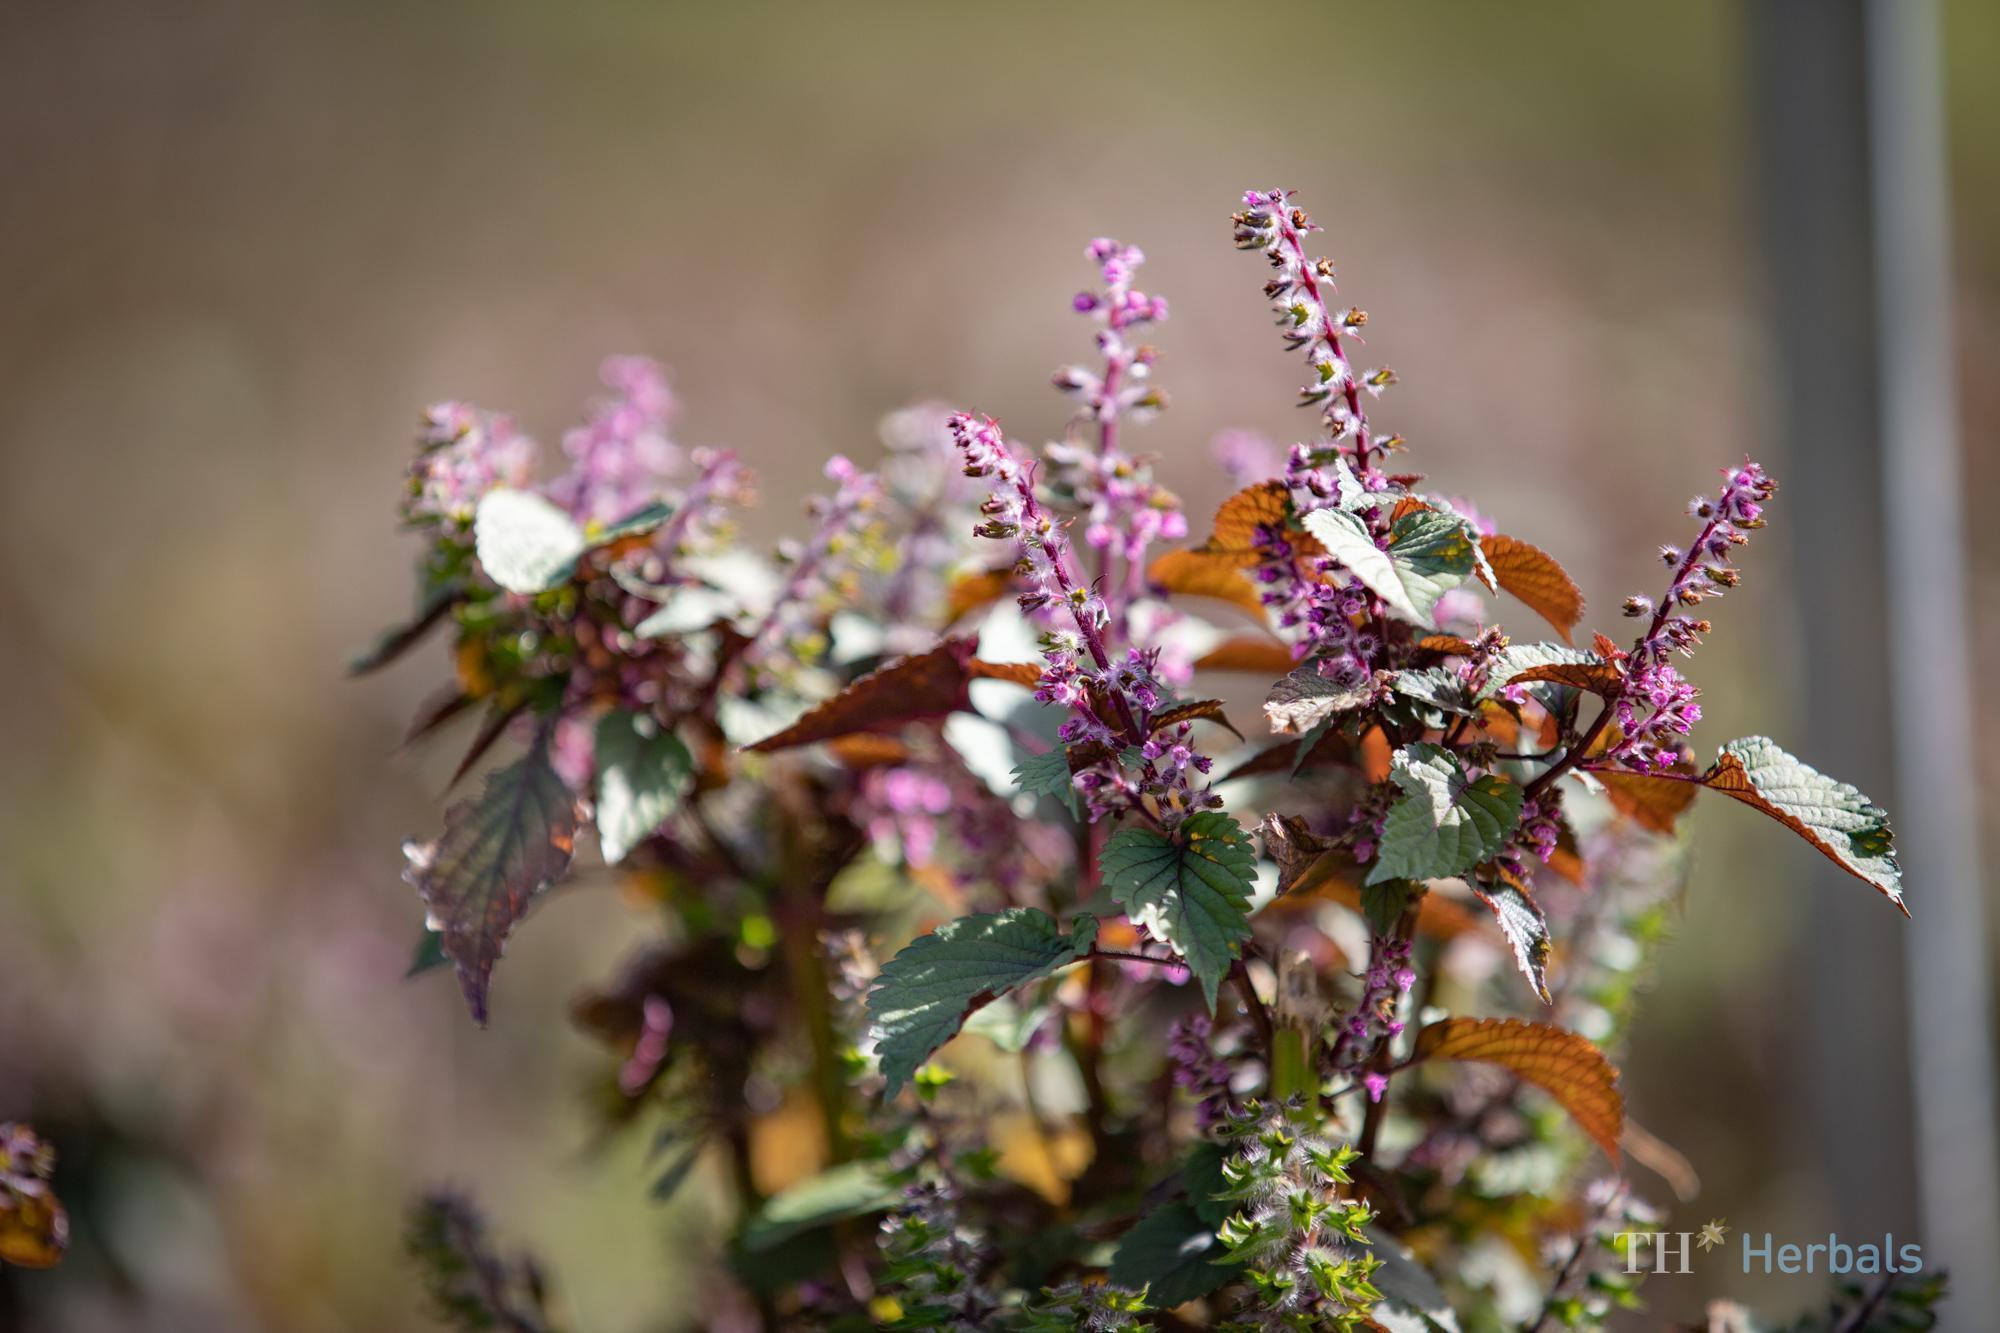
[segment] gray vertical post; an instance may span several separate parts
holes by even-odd
[[[1872,273],[1863,11],[1859,0],[1751,0],[1758,185],[1783,444],[1773,534],[1790,540],[1795,608],[1805,642],[1786,749],[1887,802],[1893,793],[1886,532],[1880,494],[1879,341]],[[1904,990],[1904,919],[1880,897],[1830,864],[1813,864],[1796,934],[1795,984],[1782,1025],[1801,1076],[1803,1136],[1833,1190],[1831,1223],[1846,1236],[1913,1235],[1918,1217]],[[1912,911],[1929,913],[1929,885],[1911,884]]]
[[[2000,1229],[1987,937],[1981,908],[1971,741],[1972,702],[1949,308],[1948,194],[1933,0],[1752,0],[1760,182],[1788,460],[1784,509],[1793,537],[1807,662],[1803,693],[1813,761],[1877,794],[1892,808],[1914,921],[1900,926],[1827,874],[1802,932],[1810,1130],[1835,1184],[1835,1225],[1859,1235],[1916,1227],[1929,1268],[1950,1267],[1955,1290],[1943,1326],[1980,1330],[2000,1303]]]
[[[1977,715],[1971,676],[1954,350],[1951,332],[1949,189],[1936,0],[1867,0],[1868,95],[1883,459],[1881,481],[1886,520],[1897,819],[1906,877],[1924,903],[1906,937],[1919,1196],[1926,1253],[1953,1271],[1952,1324],[1969,1327],[1975,1312],[2000,1312],[2000,1115],[1996,1115],[1987,927],[1982,903],[1972,724]]]

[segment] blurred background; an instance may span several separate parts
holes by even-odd
[[[684,442],[735,445],[765,478],[757,540],[784,532],[826,452],[873,456],[879,416],[920,397],[982,407],[1031,440],[1057,431],[1068,410],[1046,377],[1085,348],[1067,298],[1090,280],[1083,243],[1104,233],[1145,246],[1145,285],[1172,301],[1159,374],[1174,407],[1143,435],[1200,524],[1219,492],[1206,447],[1226,427],[1289,440],[1309,428],[1259,294],[1263,265],[1229,249],[1227,219],[1245,186],[1293,186],[1327,229],[1346,297],[1371,311],[1369,355],[1402,375],[1380,411],[1434,481],[1560,557],[1613,633],[1620,599],[1660,583],[1654,545],[1684,538],[1683,502],[1748,450],[1788,484],[1694,673],[1709,692],[1701,749],[1758,730],[1886,800],[1892,776],[1838,765],[1846,727],[1880,727],[1886,704],[1810,685],[1828,653],[1812,540],[1812,452],[1786,447],[1785,256],[1815,235],[1771,196],[1798,141],[1771,137],[1772,18],[1748,3],[963,6],[599,3],[6,0],[0,7],[0,618],[0,1119],[29,1118],[55,1141],[77,1241],[56,1271],[0,1270],[0,1329],[377,1331],[427,1326],[400,1240],[409,1195],[437,1181],[473,1185],[504,1236],[545,1256],[582,1330],[681,1329],[698,1307],[685,1258],[711,1244],[700,1190],[667,1211],[649,1204],[635,1144],[594,1150],[580,1091],[603,1057],[565,1023],[565,1002],[648,928],[612,891],[559,893],[511,947],[491,1030],[472,1029],[445,974],[401,981],[420,917],[397,847],[436,826],[449,755],[398,755],[404,721],[447,667],[434,650],[358,684],[342,676],[347,655],[407,609],[414,548],[394,518],[419,408],[450,396],[509,411],[548,446],[581,410],[606,352],[645,352],[673,366]],[[1882,1229],[1911,1227],[1897,914],[1740,809],[1702,807],[1694,881],[1626,1073],[1632,1116],[1692,1160],[1704,1191],[1673,1216],[1811,1240],[1882,1197]],[[2000,6],[1944,0],[1953,319],[1968,511],[2000,499],[2000,79]],[[1713,1265],[1646,1288],[1662,1319],[1732,1294],[1784,1315],[1820,1297],[1821,1278],[1753,1278]],[[2000,653],[2000,529],[1972,523],[1967,608],[1979,661]],[[1889,1016],[1886,1036],[1812,1035],[1829,993]],[[1818,294],[1864,335],[1874,317],[1866,271]],[[1856,126],[1834,116],[1803,131],[1830,162],[1865,154]],[[1822,931],[1831,897],[1876,937]],[[1857,1109],[1826,1130],[1827,1087]]]

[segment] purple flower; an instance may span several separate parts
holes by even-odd
[[[562,446],[571,467],[547,486],[548,497],[583,523],[612,524],[655,501],[681,462],[681,451],[667,437],[667,427],[676,405],[660,365],[644,358],[627,356],[606,359],[599,376],[614,395],[596,406],[587,422],[565,433]]]
[[[460,525],[469,524],[480,498],[496,487],[526,487],[532,475],[537,447],[531,439],[517,433],[508,417],[481,411],[466,403],[451,401],[435,405],[425,411],[419,438],[419,453],[410,470],[410,492],[403,509],[406,520],[416,524],[441,520]]]
[[[1624,604],[1627,615],[1650,618],[1647,628],[1625,657],[1626,683],[1613,712],[1620,735],[1605,757],[1636,768],[1671,768],[1683,757],[1682,739],[1700,719],[1699,690],[1668,663],[1671,654],[1691,655],[1710,623],[1683,613],[1736,587],[1741,576],[1731,563],[1735,548],[1747,542],[1747,532],[1763,526],[1763,510],[1777,487],[1757,463],[1746,461],[1742,466],[1724,470],[1725,485],[1715,496],[1697,496],[1689,505],[1690,514],[1704,522],[1693,544],[1684,550],[1663,545],[1660,558],[1674,570],[1666,595],[1657,602],[1635,595]]]

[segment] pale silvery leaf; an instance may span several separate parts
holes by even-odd
[[[475,550],[479,563],[493,581],[510,592],[527,595],[542,592],[567,578],[587,545],[582,531],[563,510],[537,494],[504,487],[489,492],[479,501],[474,518]]]

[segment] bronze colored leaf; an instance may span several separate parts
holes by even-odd
[[[1429,511],[1434,507],[1413,496],[1405,495],[1398,500],[1391,513],[1390,520],[1391,527],[1410,514]]]
[[[1471,1061],[1498,1066],[1548,1092],[1615,1163],[1618,1159],[1625,1112],[1616,1070],[1594,1044],[1578,1034],[1555,1026],[1512,1019],[1451,1018],[1425,1027],[1417,1038],[1413,1059],[1447,1059]]]
[[[976,659],[966,664],[969,678],[1001,680],[1031,689],[1040,681],[1045,668],[1039,663],[994,663]]]
[[[1222,701],[1214,699],[1188,701],[1172,705],[1152,715],[1150,722],[1151,731],[1156,732],[1186,722],[1201,720],[1212,721],[1243,740],[1242,734],[1226,717]]]
[[[1500,587],[1546,619],[1568,643],[1584,609],[1584,598],[1574,582],[1553,557],[1531,544],[1502,534],[1483,537],[1480,542]]]
[[[1287,526],[1290,509],[1289,489],[1281,480],[1269,480],[1246,488],[1226,498],[1216,512],[1211,538],[1198,550],[1205,554],[1234,561],[1238,567],[1249,568],[1260,562],[1261,556],[1257,541],[1258,530],[1264,527],[1283,528]]]
[[[1147,572],[1149,582],[1168,593],[1215,598],[1236,606],[1262,621],[1268,620],[1258,587],[1231,556],[1198,550],[1167,552],[1152,562]]]
[[[966,574],[953,579],[947,591],[946,625],[954,624],[973,611],[991,604],[1007,594],[1011,586],[1011,570],[999,569]]]
[[[1474,646],[1463,638],[1449,635],[1434,634],[1426,635],[1419,639],[1416,645],[1420,650],[1455,656],[1470,656],[1474,650]]]
[[[1353,740],[1330,728],[1317,739],[1302,760],[1298,754],[1302,740],[1296,739],[1280,742],[1254,754],[1214,781],[1220,783],[1246,777],[1274,774],[1283,775],[1329,765],[1356,766],[1357,751]]]
[[[1614,807],[1647,829],[1660,834],[1673,834],[1679,817],[1695,800],[1702,784],[1691,780],[1679,780],[1655,775],[1610,771],[1597,771],[1593,774],[1604,784],[1607,797]]]
[[[1624,678],[1614,667],[1603,663],[1555,663],[1531,668],[1513,674],[1506,684],[1543,681],[1553,682],[1584,690],[1606,698],[1616,697],[1623,690]]]
[[[745,748],[757,752],[770,753],[856,733],[892,730],[910,722],[939,718],[970,707],[968,684],[974,677],[975,638],[950,636],[930,651],[895,659],[853,681],[845,690],[811,709],[794,724]]]
[[[911,753],[908,746],[894,737],[867,733],[859,733],[837,738],[828,743],[829,752],[847,768],[858,771],[870,768],[899,765],[908,761]]]
[[[1291,649],[1280,641],[1259,636],[1239,635],[1227,639],[1193,663],[1196,670],[1240,671],[1275,676],[1288,673],[1296,664]]]

